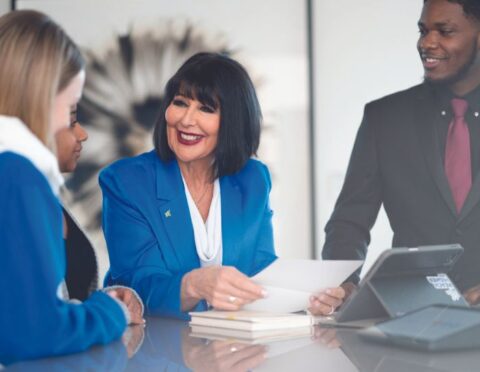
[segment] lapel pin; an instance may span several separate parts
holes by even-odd
[[[166,218],[168,218],[172,216],[172,215],[170,210],[167,210],[164,214]]]

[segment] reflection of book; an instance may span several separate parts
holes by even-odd
[[[275,341],[309,337],[312,335],[313,327],[304,327],[288,329],[280,329],[256,331],[250,331],[203,326],[197,325],[192,325],[190,336],[198,338],[203,338],[213,340],[226,340],[252,344],[260,344]]]
[[[258,338],[254,339],[243,339],[236,337],[228,337],[225,335],[216,335],[197,332],[197,329],[205,328],[209,330],[212,328],[197,326],[199,327],[192,327],[192,332],[189,337],[193,337],[205,339],[212,341],[218,341],[232,345],[239,344],[254,345],[259,344],[268,346],[267,351],[266,358],[271,358],[301,348],[305,347],[315,342],[312,338],[311,335],[313,328],[300,328],[298,330],[289,330],[278,336]],[[235,331],[238,332],[245,332],[243,331]]]
[[[191,318],[190,326],[197,325],[220,328],[232,329],[248,331],[256,331],[273,330],[310,327],[313,323],[313,319],[310,315],[290,314],[285,314],[262,312],[240,311],[236,312],[220,311],[213,310],[202,312],[190,312]]]
[[[359,372],[351,362],[339,348],[331,349],[321,343],[315,342],[306,343],[303,345],[293,343],[289,345],[282,345],[278,350],[276,344],[288,343],[288,341],[280,341],[282,342],[268,344],[268,350],[266,360],[255,369],[255,371],[273,372],[282,371],[330,371],[353,372]],[[368,372],[374,370],[364,370]]]

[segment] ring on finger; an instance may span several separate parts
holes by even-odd
[[[229,297],[228,295],[228,302],[232,303],[232,304],[236,302],[237,298],[234,296],[230,295]]]

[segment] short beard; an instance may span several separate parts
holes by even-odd
[[[473,42],[469,60],[464,65],[457,73],[451,76],[441,79],[436,80],[430,79],[424,76],[424,82],[433,86],[444,87],[451,87],[456,83],[466,78],[471,69],[474,64],[477,57],[477,52],[476,42]]]

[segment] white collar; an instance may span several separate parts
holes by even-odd
[[[32,162],[37,169],[46,177],[54,194],[58,196],[60,187],[64,184],[64,179],[60,172],[57,159],[53,153],[32,133],[22,121],[17,118],[0,115],[0,153],[8,151],[16,153],[23,156]]]

